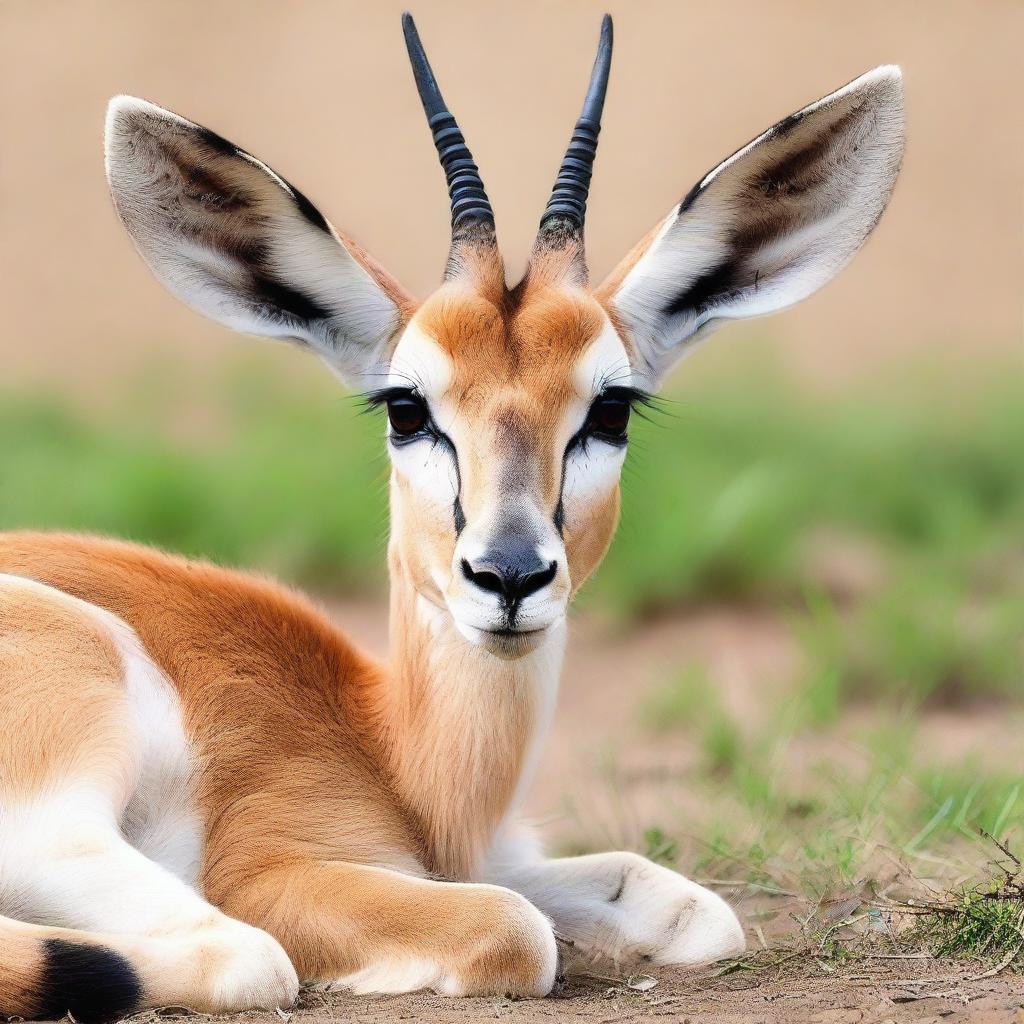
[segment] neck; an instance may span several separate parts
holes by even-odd
[[[386,742],[397,792],[422,829],[427,869],[448,878],[471,879],[499,826],[518,801],[527,784],[552,713],[560,674],[565,637],[565,624],[555,627],[546,642],[532,653],[516,660],[504,660],[470,643],[458,631],[447,612],[418,594],[408,579],[398,558],[392,557],[391,650],[384,715]]]

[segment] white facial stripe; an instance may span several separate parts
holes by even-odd
[[[609,320],[605,317],[605,325],[601,332],[579,357],[572,373],[574,399],[570,401],[559,429],[559,442],[563,450],[585,421],[587,413],[595,397],[606,387],[629,387],[633,381],[628,354],[620,338]]]
[[[574,370],[574,381],[576,392],[589,403],[603,386],[628,387],[631,383],[632,377],[628,353],[610,321],[605,316],[605,325],[601,332],[580,357]]]
[[[629,387],[633,381],[628,355],[622,341],[607,317],[604,329],[578,360],[573,377],[579,404],[575,403],[564,429],[566,433],[566,443],[580,427],[594,398],[606,387]],[[617,446],[593,439],[571,451],[565,463],[562,496],[563,507],[568,521],[582,514],[590,503],[604,498],[617,483],[625,456],[625,446]]]
[[[414,387],[429,403],[432,416],[440,429],[444,430],[446,404],[445,398],[453,372],[451,361],[441,347],[413,321],[406,329],[394,353],[387,378],[387,387]],[[392,463],[396,471],[409,482],[419,495],[437,508],[438,514],[450,518],[452,507],[458,493],[458,478],[455,457],[447,445],[425,439],[408,445],[390,446]]]
[[[405,330],[395,350],[389,369],[387,387],[415,387],[434,404],[442,402],[450,384],[453,373],[452,361],[434,339],[420,328],[414,319]]]
[[[592,503],[605,499],[618,482],[626,453],[626,445],[617,446],[593,439],[571,453],[565,464],[562,497],[565,518],[567,523],[580,519]]]

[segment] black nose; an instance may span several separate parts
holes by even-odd
[[[513,607],[528,596],[542,589],[553,581],[557,572],[557,562],[541,561],[533,546],[512,544],[492,549],[471,563],[464,558],[461,564],[464,577],[483,590],[499,594],[507,607]]]

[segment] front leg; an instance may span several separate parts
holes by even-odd
[[[225,911],[270,933],[282,944],[303,981],[336,982],[358,993],[394,993],[428,989],[447,995],[484,995],[545,996],[551,991],[556,977],[557,949],[550,922],[520,894],[494,885],[434,881],[389,869],[337,862],[304,860],[292,862],[234,880],[219,902]]]
[[[631,852],[617,852],[547,860],[507,847],[490,865],[485,877],[523,894],[553,921],[556,934],[569,940],[582,950],[611,957],[618,962],[696,965],[739,954],[745,947],[744,933],[732,908],[718,895],[675,872]]]

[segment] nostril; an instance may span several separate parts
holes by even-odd
[[[462,571],[465,578],[485,591],[502,594],[506,592],[506,584],[504,578],[497,572],[490,570],[474,570],[468,561],[463,559],[461,563]]]
[[[539,572],[530,573],[520,578],[518,582],[518,597],[523,598],[540,590],[549,585],[554,579],[557,573],[557,563],[553,560],[547,568]]]
[[[491,562],[485,563],[486,567],[475,568],[468,560],[462,559],[461,566],[463,576],[473,584],[485,591],[501,595],[507,605],[511,605],[540,590],[549,585],[554,579],[557,573],[557,562],[552,561],[543,569],[524,572],[521,567],[495,565]]]

